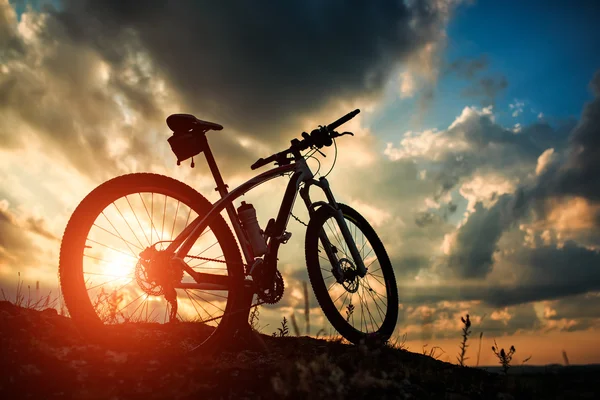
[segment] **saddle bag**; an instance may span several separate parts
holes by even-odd
[[[207,142],[205,137],[202,133],[194,132],[193,130],[188,132],[173,132],[173,135],[167,139],[173,152],[176,155],[178,166],[180,162],[197,155],[204,151]]]

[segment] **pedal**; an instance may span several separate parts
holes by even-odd
[[[276,238],[280,243],[285,244],[287,243],[290,238],[291,238],[292,234],[291,232],[284,231],[282,235]]]

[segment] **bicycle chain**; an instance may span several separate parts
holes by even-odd
[[[283,296],[285,288],[284,281],[280,271],[277,270],[274,279],[274,285],[273,289],[268,289],[262,288],[258,285],[258,281],[256,282],[259,290],[256,293],[262,301],[261,305],[265,303],[274,304],[280,301]],[[198,259],[206,261],[212,261],[222,263],[227,263],[227,261],[197,256],[192,256],[188,255],[189,258]],[[249,270],[250,266],[246,264],[242,263],[234,263],[237,265],[241,264],[245,269],[245,270]]]
[[[227,261],[223,260],[209,258],[196,256],[187,255],[186,257],[190,258],[197,259],[205,261],[210,261],[222,263],[227,264]],[[242,262],[243,263],[232,263],[230,264],[237,265],[241,265],[246,268],[246,269],[250,267],[249,265]]]
[[[292,213],[290,211],[290,215],[297,221],[303,225],[307,227],[309,226],[301,220]]]

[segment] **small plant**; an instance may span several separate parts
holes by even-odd
[[[355,307],[352,303],[349,303],[346,307],[346,321],[349,322],[352,315],[354,311]]]
[[[500,349],[499,348],[495,340],[494,341],[495,346],[492,346],[492,350],[499,360],[499,361],[502,366],[504,374],[507,374],[509,367],[510,369],[510,364],[512,360],[512,357],[516,351],[515,347],[511,345],[509,352],[505,352],[504,348]]]
[[[401,350],[408,350],[408,346],[406,344],[407,337],[407,333],[406,332],[401,336],[403,337],[396,336],[393,340],[393,342],[391,341],[388,342],[389,346],[396,349]]]
[[[479,364],[481,350],[482,340],[483,332],[480,332],[479,339],[479,346],[477,356],[476,368],[477,366],[478,368]]]
[[[458,356],[457,355],[457,360],[460,366],[465,366],[464,363],[469,357],[465,357],[466,353],[466,350],[468,346],[467,342],[469,334],[471,333],[470,329],[471,323],[469,316],[467,313],[466,318],[462,317],[461,316],[461,320],[463,324],[462,333],[462,341],[460,345],[460,352]]]
[[[298,326],[296,320],[294,312],[292,312],[291,317],[292,328],[294,329],[294,332],[296,336],[300,336],[300,331]]]
[[[562,353],[564,364],[567,366],[569,366],[569,360],[567,354],[565,350],[563,350]]]
[[[310,311],[308,290],[308,286],[306,281],[303,281],[304,296],[305,304],[305,315],[306,333],[309,337],[310,335]]]
[[[32,299],[30,285],[27,286],[28,291],[27,300],[23,292],[23,286],[24,282],[21,278],[20,272],[18,272],[18,278],[14,302],[10,301],[3,289],[0,289],[4,301],[10,302],[19,307],[36,310],[40,311],[47,308],[55,308],[59,298],[50,299],[52,293],[50,290],[47,295],[40,298],[39,291],[40,293],[40,286],[39,281],[36,281],[35,299]]]
[[[289,335],[289,331],[288,324],[286,317],[284,316],[282,321],[281,323],[281,327],[277,328],[278,330],[277,332],[273,332],[272,336],[275,337],[286,337]]]
[[[121,311],[123,307],[119,307],[120,303],[124,300],[124,296],[122,293],[118,295],[116,290],[110,293],[106,292],[102,287],[96,298],[92,303],[92,305],[100,319],[103,323],[114,324],[121,320],[127,321],[130,319]]]
[[[249,317],[250,322],[249,320],[250,325],[253,330],[257,330],[258,328],[259,315],[260,315],[258,308],[258,306],[257,306],[252,309],[252,310]]]
[[[432,347],[427,351],[426,349],[428,345],[429,344],[423,344],[422,354],[438,360],[445,352],[442,348],[438,346],[434,346]]]

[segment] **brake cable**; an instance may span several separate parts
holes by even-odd
[[[334,161],[329,171],[322,177],[327,177],[332,171],[336,163],[338,153],[337,146],[335,138],[333,140],[334,149],[335,147]],[[320,163],[319,164],[320,166]]]

